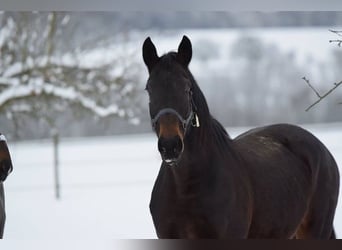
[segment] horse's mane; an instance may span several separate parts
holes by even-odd
[[[199,87],[191,72],[187,68],[187,73],[189,74],[192,85],[193,99],[196,106],[198,116],[200,117],[201,131],[201,137],[205,140],[212,139],[217,143],[213,143],[220,149],[224,148],[229,147],[231,141],[230,137],[225,129],[220,122],[215,119],[210,113],[208,105],[205,97],[203,93]]]

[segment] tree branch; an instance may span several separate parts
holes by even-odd
[[[75,39],[79,39],[76,30],[78,24],[73,21],[66,26],[69,18],[61,20],[64,14],[50,12],[35,14],[27,12],[20,15],[8,13],[0,21],[0,114],[5,115],[11,120],[17,119],[17,126],[21,125],[19,120],[34,119],[59,119],[65,115],[61,112],[69,107],[74,114],[81,114],[82,110],[101,118],[115,116],[131,120],[137,115],[136,111],[141,107],[132,103],[139,100],[137,93],[137,82],[140,72],[140,68],[136,61],[130,45],[127,41],[121,41],[117,33],[114,39],[112,35],[108,35],[108,39],[93,39],[84,47],[85,41],[75,44]],[[28,113],[29,117],[21,118],[23,113]],[[112,39],[116,43],[111,43]]]
[[[3,109],[6,104],[13,101],[23,99],[29,97],[36,97],[46,95],[48,95],[63,99],[75,104],[79,104],[85,109],[91,111],[98,116],[104,118],[113,115],[124,116],[125,112],[116,105],[110,105],[105,107],[99,105],[93,100],[85,96],[73,88],[65,88],[57,87],[49,83],[43,83],[38,86],[34,84],[15,86],[11,88],[7,89],[0,94],[0,110]]]
[[[317,96],[319,98],[321,98],[321,96],[317,90],[312,86],[308,79],[305,78],[307,77],[302,77],[302,78],[314,92]]]
[[[342,84],[342,81],[338,82],[339,83],[334,83],[334,87],[332,88],[322,95],[314,88],[306,77],[301,78],[303,79],[314,92],[317,95],[318,99],[317,101],[316,101],[308,107],[305,111],[308,111],[313,107],[320,102],[327,96],[333,92],[338,86]]]
[[[14,62],[11,66],[4,70],[2,76],[7,78],[12,77],[10,78],[20,77],[24,75],[29,74],[33,71],[38,71],[43,72],[49,69],[59,68],[65,70],[89,71],[103,70],[107,67],[113,67],[114,62],[116,62],[114,57],[112,61],[105,62],[101,64],[95,65],[80,65],[74,58],[72,59],[76,61],[69,60],[65,60],[57,58],[51,57],[41,56],[43,57],[36,58],[34,63],[31,62],[29,63]],[[125,69],[129,67],[125,67]],[[73,56],[76,57],[76,55]]]
[[[325,93],[322,95],[314,88],[306,77],[302,77],[302,78],[312,90],[316,95],[318,98],[318,100],[316,101],[308,107],[305,111],[308,111],[313,107],[320,102],[327,96],[330,94],[338,87],[342,84],[342,81],[336,83],[335,81],[334,86]],[[333,30],[329,29],[329,31],[341,37],[342,37],[342,30]],[[330,44],[331,43],[335,41],[340,48],[342,44],[342,40],[340,39],[337,39],[333,40],[329,40]],[[342,103],[338,103],[341,104],[342,104]]]
[[[342,44],[342,40],[335,39],[337,40],[329,40],[330,43],[337,43],[337,44],[340,48]]]
[[[342,40],[340,39],[336,39],[334,40],[329,40],[330,43],[337,43],[337,44],[340,48],[342,44]],[[342,37],[342,31],[333,30],[329,29],[330,32],[334,33],[339,36]]]
[[[11,86],[18,85],[20,84],[20,80],[16,78],[12,78],[2,77],[0,75],[0,86],[8,87]]]

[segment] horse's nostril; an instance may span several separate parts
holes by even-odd
[[[183,150],[183,143],[180,137],[178,136],[173,136],[175,137],[168,138],[160,137],[158,141],[158,148],[161,154],[164,159],[175,159],[179,158],[180,154]]]
[[[160,153],[165,154],[167,150],[165,146],[162,145],[164,145],[164,141],[160,139],[159,138],[158,145],[158,151],[159,149]]]

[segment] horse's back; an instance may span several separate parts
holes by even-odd
[[[252,151],[265,157],[279,157],[279,154],[286,155],[292,154],[294,156],[308,167],[313,178],[318,178],[317,174],[321,171],[326,172],[330,172],[332,180],[333,179],[339,180],[338,167],[333,157],[327,148],[321,141],[308,131],[298,126],[287,124],[277,124],[258,128],[250,130],[240,135],[234,139],[235,144],[241,147],[240,153],[244,154],[248,151]],[[322,167],[320,163],[324,163]]]
[[[254,216],[255,223],[252,223],[250,237],[262,237],[268,235],[276,237],[291,237],[294,235],[285,234],[291,232],[295,233],[299,226],[298,221],[303,221],[305,214],[314,209],[317,210],[328,211],[330,224],[336,207],[339,185],[339,175],[337,166],[334,159],[326,147],[314,136],[309,132],[297,126],[286,124],[278,124],[250,130],[234,139],[234,144],[240,153],[244,167],[246,168],[254,191],[254,202],[256,209]],[[284,231],[269,231],[252,225],[265,225],[266,223],[275,227],[279,226]],[[287,224],[288,228],[282,227],[281,223]],[[273,225],[274,221],[278,221],[279,225]],[[327,207],[324,203],[330,204]]]

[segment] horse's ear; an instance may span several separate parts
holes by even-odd
[[[146,38],[143,44],[143,59],[147,67],[149,72],[151,72],[152,69],[159,60],[156,49],[149,36],[148,38]]]
[[[180,44],[178,48],[177,60],[183,65],[186,67],[188,66],[191,60],[192,56],[192,47],[191,42],[188,37],[184,35]]]

